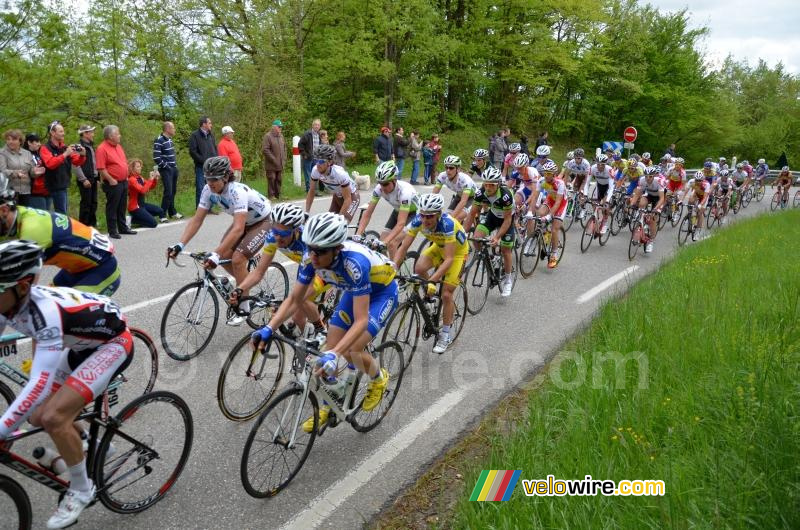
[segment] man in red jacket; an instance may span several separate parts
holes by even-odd
[[[71,166],[82,166],[86,161],[84,148],[78,144],[66,146],[64,142],[65,134],[64,126],[55,120],[50,126],[48,131],[49,139],[40,150],[40,154],[45,169],[45,183],[56,212],[68,215],[68,188],[71,178]]]
[[[225,156],[229,158],[234,175],[234,180],[239,183],[242,179],[243,160],[238,146],[233,139],[234,131],[231,126],[224,126],[222,129],[222,138],[218,145],[218,156]]]

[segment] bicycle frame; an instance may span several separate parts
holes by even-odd
[[[423,329],[428,337],[439,331],[443,306],[441,295],[443,282],[431,282],[420,277],[410,277],[408,278],[401,278],[412,287],[410,296],[406,300],[413,303],[420,313],[423,319],[425,325]],[[423,283],[435,283],[439,284],[437,295],[439,300],[437,307],[436,313],[432,315],[428,310],[422,296],[418,291]]]
[[[490,281],[490,287],[497,287],[500,289],[501,278],[496,275],[491,262],[492,253],[489,249],[489,238],[469,238],[471,242],[481,243],[481,248],[477,252],[475,257],[470,265],[471,265],[478,261],[483,261],[484,266],[488,272],[488,276]],[[501,260],[503,259],[502,255],[498,250],[497,255],[499,255]]]

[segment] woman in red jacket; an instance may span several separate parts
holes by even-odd
[[[131,159],[129,163],[128,190],[128,211],[131,216],[132,222],[143,227],[153,228],[157,225],[156,216],[163,222],[168,221],[163,210],[159,206],[145,202],[144,197],[146,193],[155,187],[158,181],[158,172],[154,171],[146,181],[141,175],[143,164],[140,159]]]

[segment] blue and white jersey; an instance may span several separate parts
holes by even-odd
[[[297,282],[303,285],[309,285],[313,280],[315,274],[321,278],[325,283],[334,285],[346,292],[350,292],[354,296],[358,296],[373,293],[379,293],[393,283],[396,272],[389,258],[372,250],[361,244],[346,240],[329,268],[323,269],[314,269],[308,251],[305,252],[298,269]]]
[[[238,213],[247,212],[247,219],[245,224],[249,226],[267,219],[271,211],[271,202],[259,192],[242,183],[236,182],[228,182],[220,194],[213,193],[207,183],[202,190],[198,207],[209,210],[217,203],[227,213],[232,216]]]

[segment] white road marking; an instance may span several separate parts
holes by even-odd
[[[172,221],[165,223],[160,223],[154,228],[144,227],[140,227],[134,228],[138,232],[145,232],[156,229],[164,228],[168,228],[168,227],[181,225],[186,223],[185,218],[184,220]]]
[[[626,278],[639,269],[639,265],[634,265],[629,267],[621,272],[607,279],[578,297],[576,301],[577,304],[581,304],[590,300],[614,284]]]
[[[462,389],[446,394],[379,447],[354,470],[330,487],[305,509],[285,524],[282,529],[295,529],[306,530],[319,526],[341,505],[360,488],[412,443],[436,421],[443,416],[466,396],[466,390]]]
[[[122,313],[125,314],[131,313],[140,309],[165,301],[169,300],[175,294],[174,292],[169,294],[152,299],[130,305],[122,308]]]

